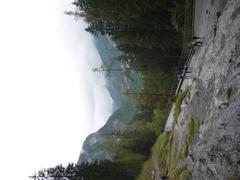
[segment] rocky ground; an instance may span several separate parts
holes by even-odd
[[[240,0],[196,0],[195,21],[195,35],[203,38],[203,45],[195,49],[195,52],[188,67],[193,71],[192,75],[194,79],[184,82],[183,88],[189,87],[189,93],[182,105],[182,111],[179,116],[177,124],[174,130],[178,140],[179,149],[184,143],[184,137],[188,127],[187,117],[193,117],[196,125],[194,136],[190,144],[188,156],[182,161],[192,173],[193,179],[201,180],[228,179],[240,179]]]

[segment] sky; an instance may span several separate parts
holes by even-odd
[[[103,77],[96,73],[92,72],[92,68],[101,66],[101,59],[94,45],[93,37],[84,31],[86,24],[81,20],[75,21],[73,17],[64,15],[64,10],[72,10],[71,1],[65,0],[43,0],[39,1],[35,0],[0,0],[0,144],[0,163],[1,179],[8,180],[26,180],[28,176],[41,169],[56,165],[60,163],[77,162],[82,144],[87,135],[99,129],[111,114],[112,110],[112,100],[108,92],[105,87],[105,81]]]

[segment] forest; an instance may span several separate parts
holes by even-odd
[[[162,133],[163,132],[171,103],[176,99],[174,82],[176,81],[176,72],[179,67],[179,60],[183,47],[184,30],[185,0],[100,0],[77,0],[72,3],[76,8],[75,12],[65,12],[69,15],[84,19],[88,24],[86,31],[96,36],[103,35],[108,35],[116,44],[117,48],[121,51],[121,55],[116,59],[129,67],[125,70],[133,70],[138,71],[142,74],[143,88],[139,93],[127,88],[123,93],[128,96],[133,96],[138,100],[140,112],[135,115],[132,121],[142,121],[140,125],[131,131],[115,132],[111,135],[121,137],[121,142],[114,144],[115,157],[111,160],[102,160],[89,163],[86,162],[79,165],[70,164],[66,167],[58,166],[41,171],[31,178],[44,178],[48,176],[56,179],[60,179],[64,177],[71,179],[84,179],[88,180],[97,179],[125,179],[140,179],[139,175],[143,167],[144,162],[148,160],[151,152],[151,148]]]

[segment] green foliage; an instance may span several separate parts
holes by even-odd
[[[122,162],[121,163],[126,165],[127,166],[132,165],[130,166],[134,166],[138,165],[137,166],[141,165],[144,160],[145,160],[145,156],[133,152],[125,151],[124,156],[121,157],[123,158],[118,158],[118,159],[114,161],[118,162]]]
[[[97,161],[89,163],[87,162],[83,162],[83,163],[79,165],[75,164],[69,164],[65,167],[61,165],[57,165],[57,166],[42,170],[41,170],[35,175],[30,178],[34,179],[38,178],[36,179],[46,180],[50,178],[52,179],[53,178],[57,180],[64,179],[74,180],[79,179],[94,180],[98,179],[99,180],[123,180],[121,179],[132,180],[136,175],[136,171],[135,173],[133,168],[133,170],[129,171],[128,166],[127,166],[122,162],[114,162],[107,160],[103,160],[101,161]]]
[[[123,149],[126,151],[135,153],[143,155],[147,157],[150,153],[150,149],[154,143],[156,138],[156,135],[147,128],[145,127],[141,127],[143,128],[139,128],[134,131],[128,131],[122,134],[121,139],[122,139],[119,144],[119,150],[118,155],[120,158],[124,156],[122,155],[120,150]]]
[[[122,171],[124,172],[124,170],[127,174],[131,174],[134,177],[136,177],[139,173],[141,169],[142,165],[146,159],[146,157],[140,154],[135,153],[128,151],[126,151],[122,154],[121,158],[115,158],[114,162],[118,164],[121,164]]]
[[[192,176],[191,172],[189,170],[185,169],[186,170],[183,170],[179,176],[179,180],[191,180]]]
[[[107,138],[104,139],[104,140],[96,145],[97,147],[98,148],[104,151],[107,151],[109,155],[110,153],[111,155],[112,156],[118,151],[119,147],[119,146],[118,142],[113,142],[115,141],[110,140]],[[112,146],[113,143],[116,143],[115,146]],[[111,147],[110,149],[108,148]]]
[[[114,136],[118,136],[121,140],[117,143],[114,144],[115,153],[116,153],[114,157],[114,162],[122,164],[130,174],[134,174],[135,178],[138,175],[144,162],[150,154],[150,150],[152,146],[156,139],[156,135],[145,126],[143,126],[131,131],[124,131],[114,132],[113,134]]]
[[[165,175],[167,171],[167,160],[169,149],[169,139],[170,133],[166,132],[164,132],[158,137],[155,143],[152,148],[152,151],[150,159],[147,160],[144,164],[140,174],[139,175],[137,179],[140,180],[144,180],[151,179],[151,174],[155,167],[154,166],[154,161],[159,165],[160,175]]]
[[[181,152],[180,151],[177,144],[178,140],[178,138],[172,133],[171,132],[169,143],[170,148],[169,152],[168,163],[168,168],[170,176],[171,177],[174,179],[179,173],[179,172],[181,168],[178,168],[180,157],[181,159],[180,154]]]
[[[173,96],[170,92],[172,85],[173,80],[175,77],[174,70],[172,69],[168,69],[170,70],[166,73],[159,70],[153,71],[155,70],[150,71],[146,71],[142,72],[142,77],[144,89],[142,90],[145,92],[151,92],[152,95],[138,97],[138,101],[142,104],[146,105],[147,106],[155,107],[163,109],[165,109],[167,101]],[[157,95],[157,94],[161,94],[162,95]]]
[[[152,155],[153,159],[155,159],[158,163],[160,169],[160,175],[165,175],[167,170],[168,155],[169,151],[169,141],[170,133],[168,132],[163,132],[158,138],[156,142],[152,148]]]
[[[139,128],[140,127],[143,127],[146,123],[147,122],[151,122],[152,120],[153,115],[153,111],[152,107],[147,106],[143,105],[139,105],[137,109],[138,109],[134,116],[133,116],[129,122],[128,128],[129,127],[132,125],[137,124]],[[136,127],[135,125],[134,127]]]
[[[196,126],[195,119],[194,121],[193,117],[189,117],[188,122],[188,128],[187,132],[185,136],[185,139],[184,144],[183,151],[185,158],[188,154],[189,148],[189,146],[194,135],[195,130]]]
[[[184,171],[188,169],[184,166],[181,167],[177,168],[176,167],[175,171],[171,172],[171,179],[179,179],[179,177],[183,171],[184,173]]]
[[[148,159],[150,160],[147,160],[144,164],[141,172],[137,178],[137,180],[152,180],[151,176],[152,174],[153,169],[154,171],[154,163],[152,159]]]
[[[169,139],[169,135],[171,135],[167,132],[165,132],[161,134],[158,138],[152,149],[153,157],[158,160],[163,159],[161,158],[166,158],[164,157],[163,157],[162,153],[166,153],[167,152],[166,147],[168,143]]]
[[[109,0],[102,1],[94,0],[77,0],[74,4],[77,8],[75,15],[80,16],[89,24],[86,30],[91,33],[97,36],[99,34],[109,34],[116,43],[118,48],[122,51],[122,57],[128,57],[121,60],[124,61],[128,64],[137,66],[147,64],[158,63],[158,65],[152,66],[151,69],[157,67],[162,70],[166,70],[170,67],[176,66],[176,62],[180,53],[182,45],[182,34],[175,29],[182,29],[183,23],[182,8],[184,5],[184,0],[176,0],[168,1],[162,0],[158,1],[152,0],[132,0],[130,1],[124,0],[120,2]],[[171,61],[167,58],[162,58],[163,55],[178,55],[175,58],[175,62]],[[159,64],[160,60],[162,62],[167,62],[167,64]]]
[[[169,147],[169,133],[161,133],[164,129],[166,118],[166,103],[175,96],[169,94],[172,87],[172,83],[175,76],[177,62],[182,48],[183,32],[183,14],[184,0],[173,0],[169,1],[163,0],[123,0],[119,1],[107,0],[102,1],[96,0],[75,0],[74,4],[77,8],[75,15],[82,17],[88,24],[87,31],[97,36],[107,34],[114,40],[121,54],[118,58],[122,63],[128,65],[129,69],[141,72],[143,79],[143,86],[142,93],[135,92],[131,93],[132,90],[128,90],[128,94],[136,95],[139,103],[144,107],[147,107],[147,111],[143,111],[132,118],[132,120],[127,121],[129,126],[128,131],[111,134],[114,136],[118,136],[120,140],[113,149],[116,154],[113,162],[121,162],[124,166],[125,170],[131,174],[136,174],[146,158],[150,153],[150,149],[159,135],[155,144],[152,149],[152,155],[158,162],[160,166],[160,172],[165,174]],[[143,166],[147,169],[152,166],[152,162],[150,161]],[[137,123],[140,128],[134,129],[132,125]],[[110,66],[107,70],[107,72],[114,69]],[[110,145],[106,143],[103,147],[107,147]],[[162,96],[157,95],[162,94]]]
[[[182,166],[177,168],[175,169],[177,170],[170,172],[170,176],[169,179],[174,180],[190,180],[191,178],[191,173],[187,168],[186,166]]]
[[[186,90],[184,91],[178,95],[175,105],[175,107],[173,117],[174,118],[173,127],[175,127],[175,125],[177,122],[178,117],[181,111],[181,105],[188,92],[188,90]]]
[[[166,121],[167,116],[166,118],[167,113],[163,110],[159,108],[155,108],[157,109],[154,109],[154,113],[153,117],[152,122],[148,122],[147,125],[146,125],[148,129],[149,129],[157,135],[155,136],[159,136],[163,131],[165,127]]]

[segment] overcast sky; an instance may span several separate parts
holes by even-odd
[[[64,10],[71,10],[71,1],[65,0],[0,0],[0,119],[0,165],[1,179],[6,180],[23,180],[28,179],[27,176],[42,168],[56,165],[60,163],[77,162],[82,144],[87,135],[95,131],[101,127],[110,115],[112,110],[112,100],[104,86],[105,80],[98,74],[94,74],[91,69],[100,65],[101,61],[93,42],[93,38],[83,30],[86,25],[81,21],[74,21],[72,17],[64,15]]]

